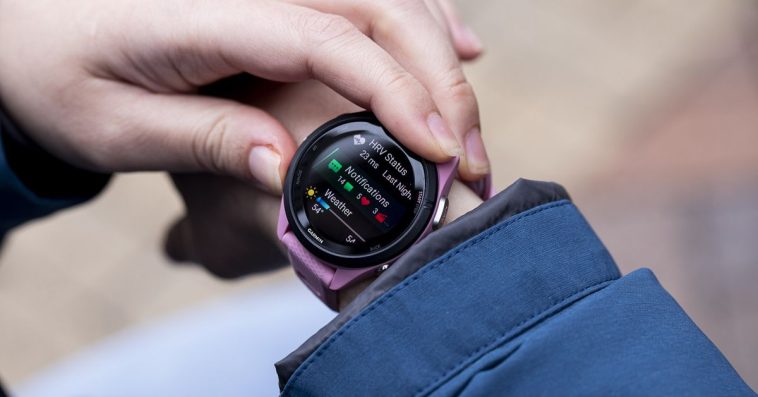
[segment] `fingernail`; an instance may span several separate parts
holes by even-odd
[[[478,175],[487,175],[490,171],[490,164],[479,128],[474,128],[468,132],[465,139],[466,160],[470,171]]]
[[[456,138],[452,132],[447,126],[445,122],[439,114],[435,112],[429,115],[427,119],[427,124],[433,136],[435,137],[443,151],[448,155],[452,157],[459,156],[463,153],[462,149]]]
[[[257,180],[263,184],[273,192],[277,193],[282,191],[282,183],[280,171],[281,157],[277,152],[266,146],[256,146],[251,151],[249,157],[249,166],[252,174]]]
[[[461,33],[462,39],[467,42],[470,47],[477,52],[481,52],[483,48],[483,44],[479,37],[474,32],[471,28],[467,26],[463,26]]]

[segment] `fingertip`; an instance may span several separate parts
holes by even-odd
[[[281,194],[282,190],[283,181],[282,177],[283,173],[282,157],[280,153],[270,146],[264,145],[259,146],[254,146],[250,151],[248,161],[248,165],[251,173],[255,180],[262,184],[269,192],[276,194]]]
[[[411,112],[395,111],[385,114],[382,107],[376,107],[373,111],[383,126],[409,150],[427,160],[439,163],[447,161],[454,156],[447,153],[440,142],[436,134],[446,135],[452,134],[445,125],[437,127],[439,122],[444,123],[436,110],[432,110],[428,115],[424,113],[429,110],[418,109]],[[401,106],[391,108],[395,110],[406,109]],[[436,133],[432,130],[432,126],[441,131]]]
[[[289,132],[280,121],[271,115],[257,108],[248,107],[251,118],[245,121],[245,125],[257,125],[257,128],[248,132],[247,144],[249,148],[245,164],[247,169],[248,181],[251,177],[255,182],[268,192],[277,195],[281,194],[286,173],[297,146]]]
[[[490,163],[480,129],[476,127],[468,131],[464,139],[466,163],[469,170],[473,175],[483,176],[490,173]]]
[[[456,44],[456,52],[460,60],[465,61],[472,61],[478,59],[483,54],[483,50],[473,50],[469,48],[462,46]]]
[[[478,58],[483,53],[484,49],[482,42],[478,35],[467,25],[462,25],[454,29],[453,28],[454,44],[456,51],[459,57],[464,60],[472,60]]]
[[[467,25],[464,25],[460,32],[462,40],[471,51],[479,53],[483,52],[483,45],[481,40],[477,34]]]
[[[278,178],[278,183],[270,192],[276,195],[282,195],[284,183],[291,163],[295,153],[299,145],[286,129],[282,140],[278,140],[277,145],[277,151],[280,157],[280,161],[277,178]]]
[[[449,157],[461,156],[463,153],[463,149],[452,131],[439,113],[433,112],[427,116],[427,125],[432,135],[436,140],[442,151]]]

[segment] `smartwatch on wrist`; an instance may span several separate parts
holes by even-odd
[[[444,222],[448,204],[447,196],[456,173],[458,158],[439,164],[426,160],[408,150],[388,132],[370,112],[343,115],[326,123],[314,131],[299,148],[290,165],[285,182],[278,226],[278,236],[286,247],[295,272],[311,291],[333,310],[338,310],[340,290],[383,271],[410,247]],[[489,176],[469,186],[484,199],[490,198],[491,180]]]

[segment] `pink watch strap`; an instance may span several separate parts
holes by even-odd
[[[337,311],[339,307],[339,290],[353,283],[366,278],[375,272],[382,264],[367,268],[357,269],[336,268],[327,264],[312,254],[303,246],[289,227],[286,217],[280,215],[277,231],[279,238],[288,250],[290,261],[296,274],[309,289],[331,309]],[[441,197],[446,196],[455,174],[458,162],[457,158],[450,162],[438,165],[438,175],[440,190],[438,194],[437,203]],[[492,177],[488,175],[477,182],[465,183],[485,201],[492,196]],[[431,230],[431,223],[420,237],[426,236]],[[279,213],[284,214],[284,204],[283,200]]]
[[[296,274],[307,287],[330,308],[334,310],[338,310],[338,297],[336,291],[329,288],[336,272],[335,268],[326,265],[306,250],[291,231],[287,231],[284,235],[281,240],[287,248],[289,255],[290,261]]]

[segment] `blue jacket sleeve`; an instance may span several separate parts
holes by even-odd
[[[725,358],[646,268],[622,277],[610,255],[571,201],[561,192],[530,201],[532,205],[514,205],[513,188],[467,216],[435,233],[408,252],[367,290],[368,299],[361,298],[300,349],[277,365],[284,395],[331,396],[335,395],[502,396],[722,396],[755,395]],[[527,192],[520,197],[534,197],[535,183],[520,181],[516,187]]]
[[[0,239],[10,229],[27,221],[47,215],[61,209],[73,206],[85,202],[101,191],[108,181],[109,176],[77,169],[49,155],[28,141],[18,142],[23,135],[15,127],[8,117],[0,109]],[[26,179],[22,178],[19,173],[23,174]]]

